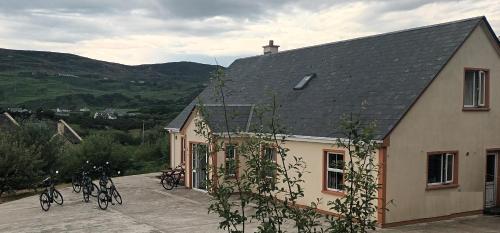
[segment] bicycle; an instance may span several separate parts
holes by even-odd
[[[59,191],[55,189],[55,183],[51,176],[48,177],[42,181],[42,183],[45,189],[44,190],[40,195],[39,200],[40,198],[40,203],[42,210],[47,211],[50,209],[50,205],[55,202],[59,205],[63,205],[64,200],[62,195]],[[56,175],[60,172],[56,171]]]
[[[180,182],[185,176],[185,171],[183,163],[172,170],[166,171],[164,171],[160,178],[161,178],[161,183],[163,187],[167,190],[171,190],[176,187],[182,182]]]
[[[92,182],[91,175],[90,177],[90,172],[85,171],[85,172],[82,173],[83,177],[82,184],[83,189],[82,191],[83,195],[83,199],[85,202],[89,202],[90,198],[90,196],[95,197],[97,197],[100,191],[98,186]],[[96,167],[94,165],[94,171]]]
[[[72,179],[72,187],[75,193],[79,193],[81,190],[83,182],[85,169],[84,170],[84,166],[82,166],[79,171],[73,174]],[[89,161],[87,159],[86,163],[88,167],[89,164]]]
[[[114,199],[117,203],[121,205],[122,203],[122,198],[115,185],[111,178],[107,176],[105,172],[103,171],[99,181],[100,187],[101,185],[100,190],[97,200],[98,198],[98,203],[99,207],[103,210],[106,210],[110,201],[112,205],[114,205],[113,200]],[[118,171],[118,176],[120,173],[120,171]],[[108,184],[110,184],[110,185],[108,189]]]
[[[75,193],[79,193],[81,190],[82,183],[82,179],[83,175],[81,174],[84,172],[76,172],[78,173],[74,173],[72,179],[72,186],[73,190]]]

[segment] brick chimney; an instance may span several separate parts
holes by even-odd
[[[269,40],[269,44],[264,46],[263,45],[264,53],[265,54],[273,54],[278,53],[278,51],[279,45],[274,45],[274,41],[273,40]]]

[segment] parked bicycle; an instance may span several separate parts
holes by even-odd
[[[113,200],[114,199],[117,203],[121,205],[122,203],[122,198],[115,185],[111,178],[107,175],[105,171],[101,168],[101,175],[99,183],[100,185],[100,191],[98,197],[98,203],[99,207],[103,210],[106,210],[110,201],[112,205],[114,205]],[[120,171],[118,171],[118,175],[120,175]]]
[[[162,186],[167,190],[171,190],[176,187],[180,185],[181,181],[184,179],[185,175],[185,171],[184,164],[180,164],[182,165],[179,165],[175,168],[171,170],[165,171],[162,173],[161,178],[160,176]]]
[[[42,181],[42,183],[45,189],[44,190],[40,195],[40,203],[41,207],[44,211],[48,211],[50,209],[51,203],[57,203],[58,205],[62,205],[63,203],[63,197],[61,193],[57,190],[55,188],[55,183],[53,178],[49,176],[50,177],[48,177]],[[58,171],[56,171],[56,174],[58,174]]]
[[[82,185],[81,185],[83,189],[82,188],[83,199],[85,202],[89,202],[90,198],[90,196],[95,197],[97,197],[99,193],[99,188],[96,184],[92,182],[92,180],[90,172],[86,171],[85,170],[82,174],[83,178],[82,179]],[[95,172],[96,168],[94,165],[94,170]]]
[[[72,186],[73,190],[75,193],[79,193],[81,190],[82,183],[83,177],[83,170],[80,171],[75,173],[74,173],[72,177]]]
[[[74,192],[78,193],[82,190],[81,189],[85,175],[84,174],[86,170],[85,170],[84,166],[82,166],[79,171],[73,174],[72,181],[72,187],[74,191]],[[87,167],[89,166],[89,162],[88,160],[86,161]]]

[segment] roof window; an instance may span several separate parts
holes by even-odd
[[[312,74],[309,74],[303,77],[299,82],[293,89],[296,90],[300,90],[304,89],[306,85],[310,82],[310,80],[314,78],[317,75],[314,73],[310,73]]]

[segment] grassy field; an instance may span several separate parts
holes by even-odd
[[[100,80],[85,78],[63,78],[55,76],[49,76],[41,78],[27,76],[8,73],[0,73],[0,106],[7,107],[19,106],[23,105],[30,108],[44,107],[45,108],[72,108],[95,107],[134,108],[166,103],[180,101],[185,97],[194,96],[200,92],[204,86],[203,84],[180,82],[156,82],[142,84],[132,83],[126,80],[122,81],[114,80]]]
[[[19,107],[25,107],[33,110],[41,107],[45,109],[54,108],[79,109],[85,107],[92,109],[113,108],[145,110],[146,114],[152,114],[151,109],[159,110],[160,106],[164,107],[163,112],[177,112],[190,102],[206,86],[210,75],[218,66],[189,62],[177,62],[139,65],[131,66],[92,59],[71,54],[50,52],[0,49],[0,108]]]

